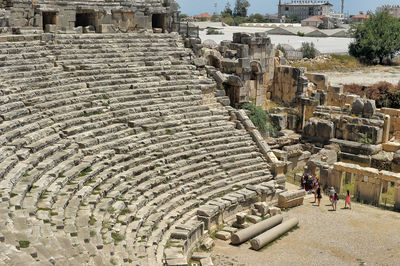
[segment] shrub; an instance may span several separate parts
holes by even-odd
[[[303,32],[298,31],[297,34],[298,36],[303,37],[305,36],[305,33]]]
[[[278,128],[274,127],[270,120],[269,116],[267,114],[261,107],[253,105],[254,104],[249,103],[242,105],[242,108],[247,110],[251,113],[249,113],[249,118],[261,133],[264,134],[268,133],[271,137],[276,137],[278,134]]]
[[[208,29],[206,35],[222,35],[224,34],[220,31],[213,29]]]
[[[379,108],[385,107],[392,108],[400,108],[400,83],[396,86],[390,83],[386,82],[380,82],[370,86],[362,86],[357,84],[345,85],[344,88],[344,92],[358,95],[362,97],[366,97],[372,99],[376,101],[376,106]]]
[[[319,53],[317,49],[315,47],[314,43],[303,42],[302,45],[301,50],[303,54],[303,58],[315,58],[318,54]]]
[[[31,242],[22,240],[18,242],[20,243],[19,244],[20,248],[28,248],[30,244],[30,243]]]
[[[285,59],[287,56],[287,52],[285,48],[282,46],[284,45],[278,44],[276,48],[276,49],[281,51],[284,55]]]
[[[361,133],[360,132],[360,137],[359,142],[365,144],[372,144],[372,142],[373,142],[371,138],[368,138],[367,134]]]
[[[248,103],[243,106],[243,109],[250,111],[249,116],[250,119],[260,132],[265,133],[267,132],[267,128],[266,124],[267,120],[267,115],[266,113],[261,107],[253,105],[254,104]]]

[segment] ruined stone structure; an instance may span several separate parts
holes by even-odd
[[[208,233],[236,217],[235,226],[245,228],[248,219],[255,223],[281,212],[271,204],[278,204],[286,208],[302,204],[304,192],[285,193],[285,172],[300,168],[320,173],[322,183],[342,190],[343,172],[354,173],[356,180],[356,192],[359,200],[376,203],[385,187],[395,185],[395,207],[400,208],[399,176],[400,166],[400,146],[395,141],[400,131],[398,127],[399,112],[391,109],[376,110],[374,102],[343,93],[341,88],[331,87],[325,76],[307,73],[305,69],[286,66],[282,54],[276,52],[269,38],[263,33],[252,34],[236,33],[232,41],[223,41],[221,45],[203,44],[197,39],[184,40],[176,33],[160,34],[168,31],[177,14],[174,1],[149,1],[87,2],[1,1],[0,23],[3,33],[0,38],[0,262],[12,265],[91,265],[131,263],[135,265],[185,265],[200,243],[210,248]],[[280,129],[279,138],[264,138],[244,111],[233,108],[249,101],[261,106],[269,99],[277,100],[282,106],[271,109],[270,118]],[[368,168],[344,164],[340,159],[366,164]],[[219,237],[228,239],[231,234],[225,231]]]
[[[38,32],[42,30],[45,32],[52,32],[61,31],[65,32],[74,31],[119,32],[125,32],[137,29],[148,29],[157,28],[165,31],[170,30],[172,21],[177,21],[177,4],[172,0],[154,0],[148,1],[128,0],[124,0],[109,2],[105,1],[48,1],[44,0],[34,1],[28,1],[11,0],[7,1],[1,1],[0,8],[0,28],[2,32],[18,32],[22,31],[26,33]]]
[[[176,34],[132,33],[92,34],[57,34],[47,33],[32,35],[2,35],[0,44],[1,58],[0,68],[1,114],[0,131],[1,151],[0,162],[0,261],[9,264],[71,265],[131,263],[141,265],[160,265],[186,262],[203,237],[205,230],[247,208],[257,201],[271,201],[284,191],[284,168],[244,112],[232,109],[226,96],[215,94],[216,84],[190,64],[192,52],[184,48],[182,39]]]
[[[207,70],[208,74],[215,79],[221,89],[224,89],[230,100],[232,105],[234,106],[251,101],[257,105],[262,105],[266,99],[267,89],[272,82],[274,75],[274,62],[275,50],[270,40],[265,33],[248,34],[246,33],[235,33],[232,41],[223,41],[219,46],[212,48],[205,46],[195,39],[191,39],[186,46],[193,48],[198,58],[193,61],[199,68],[208,65]]]

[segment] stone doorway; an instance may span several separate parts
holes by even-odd
[[[57,23],[57,12],[42,12],[42,21],[43,31],[46,32],[46,25],[56,25]]]
[[[96,20],[97,22],[97,17],[95,12],[90,10],[80,10],[76,12],[75,28],[76,27],[82,26],[83,27],[92,26],[96,29],[95,30],[97,29],[97,25]]]
[[[162,29],[163,32],[165,32],[166,28],[166,15],[164,14],[153,14],[152,17],[152,26],[153,30],[155,28]]]
[[[216,57],[214,55],[211,55],[207,56],[207,64],[216,68],[216,69],[220,69],[221,65],[221,61]]]

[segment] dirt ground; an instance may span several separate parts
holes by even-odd
[[[334,86],[341,85],[351,84],[368,85],[372,85],[379,82],[384,81],[394,84],[398,84],[400,80],[400,66],[378,66],[376,67],[372,67],[364,68],[357,70],[350,70],[345,72],[327,71],[317,72],[319,73],[326,74],[330,83]],[[316,71],[312,73],[317,73]]]
[[[344,201],[340,200],[337,207],[337,211],[332,211],[327,197],[323,198],[320,207],[311,203],[314,199],[312,195],[307,195],[303,205],[282,213],[284,218],[297,217],[299,221],[299,228],[258,252],[251,249],[248,242],[238,247],[230,245],[228,241],[216,240],[216,245],[212,253],[214,265],[244,265],[248,266],[271,265],[400,265],[400,213],[380,209],[367,205],[352,202],[352,210],[344,209]],[[292,189],[293,185],[288,184],[288,188]]]

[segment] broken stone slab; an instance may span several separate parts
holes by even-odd
[[[228,232],[232,234],[237,232],[239,230],[237,228],[231,227],[225,227],[221,230],[224,231]]]
[[[212,261],[211,257],[206,257],[208,258],[204,258],[200,260],[200,262],[201,266],[214,266],[213,262]]]
[[[237,213],[236,216],[236,220],[237,224],[241,224],[245,223],[246,219],[246,213]]]
[[[231,237],[231,233],[224,231],[220,231],[216,233],[215,236],[217,238],[224,241],[229,240]]]
[[[281,209],[277,207],[270,207],[269,212],[271,215],[272,216],[280,215],[281,213]]]
[[[191,257],[192,260],[200,261],[202,259],[206,258],[210,256],[210,254],[205,252],[193,252],[192,256]]]
[[[178,259],[174,259],[166,260],[166,264],[169,266],[187,266],[188,264],[187,260],[184,258],[180,258]]]
[[[254,204],[254,206],[262,216],[263,216],[269,213],[269,210],[270,208],[266,202],[258,202]]]
[[[201,247],[205,249],[206,250],[211,250],[214,245],[215,245],[214,240],[210,237],[206,237],[202,242],[202,243]]]
[[[214,216],[217,212],[218,214],[218,206],[210,205],[200,207],[197,211],[197,215],[203,216],[210,217]]]
[[[232,244],[238,245],[266,231],[281,223],[283,219],[283,218],[280,214],[269,219],[267,219],[263,221],[253,225],[245,229],[241,230],[236,233],[232,235],[231,240]]]
[[[253,215],[246,215],[246,219],[250,222],[255,224],[261,221],[262,219],[260,217]]]

